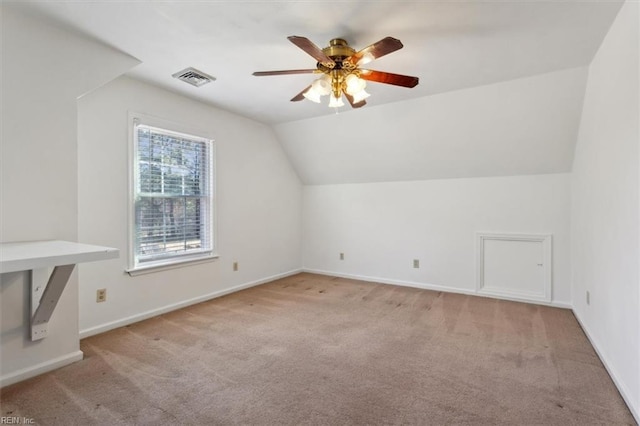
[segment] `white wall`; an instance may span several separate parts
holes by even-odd
[[[77,240],[77,172],[76,97],[113,78],[138,63],[135,59],[105,46],[17,12],[8,7],[2,7],[2,106],[0,218],[0,240],[4,242],[54,239]],[[49,337],[37,342],[29,341],[29,277],[26,272],[0,275],[1,322],[0,341],[0,384],[5,384],[38,371],[47,370],[81,356],[78,338],[78,284],[76,276],[72,276],[50,321]]]
[[[337,274],[452,291],[475,292],[475,235],[476,231],[535,234],[553,233],[553,303],[566,306],[571,302],[570,286],[569,226],[570,178],[568,174],[547,175],[336,185],[306,186],[304,190],[303,207],[304,216],[303,229],[304,248],[303,263],[305,269]],[[412,268],[412,259],[420,259],[420,269]],[[338,260],[341,252],[345,253],[345,261]]]
[[[237,288],[297,270],[302,265],[311,270],[454,291],[475,291],[475,231],[554,234],[554,304],[574,304],[575,312],[635,414],[640,413],[640,298],[639,283],[640,195],[638,137],[638,4],[626,3],[591,66],[572,174],[538,174],[565,171],[573,153],[586,70],[574,69],[381,107],[276,126],[278,134],[306,183],[342,181],[417,179],[471,175],[534,173],[529,176],[473,178],[303,187],[269,127],[127,78],[118,79],[76,101],[77,97],[117,76],[137,63],[135,59],[2,6],[2,107],[0,241],[66,239],[121,248],[121,259],[79,266],[80,288],[74,274],[52,319],[49,337],[39,342],[28,341],[28,274],[2,274],[0,286],[0,384],[49,369],[79,355],[78,332],[88,335]],[[220,259],[214,262],[131,278],[123,272],[127,263],[127,110],[150,114],[207,130],[215,135],[218,151],[218,240]],[[464,153],[465,164],[455,143],[469,137],[478,137],[477,150]],[[108,302],[95,304],[95,289],[108,288]],[[429,162],[433,148],[450,162]],[[414,258],[421,259],[420,270],[410,267]],[[232,272],[233,261],[240,261],[240,271]],[[585,304],[585,291],[591,292],[591,305]],[[348,151],[344,137],[354,142]]]
[[[276,125],[275,130],[304,184],[326,184],[355,183],[559,173],[570,172],[580,117],[587,73],[583,67],[435,95],[407,101],[376,106],[375,95],[371,96],[369,104],[364,108],[327,116]]]
[[[299,270],[301,262],[301,207],[302,185],[269,127],[130,78],[122,77],[80,99],[78,103],[78,120],[79,136],[78,159],[79,237],[85,243],[96,243],[119,248],[123,254],[119,260],[80,265],[80,327],[82,335],[89,335],[188,303],[208,298],[236,287],[261,281]],[[127,267],[128,157],[128,111],[147,114],[207,132],[215,138],[217,154],[217,223],[219,260],[208,263],[133,277],[124,272]],[[107,288],[107,302],[95,304],[97,288]],[[233,261],[239,261],[239,272],[232,272]]]
[[[572,250],[573,280],[572,285],[574,310],[627,401],[640,422],[640,286],[638,266],[640,257],[639,246],[639,138],[639,57],[638,3],[627,2],[623,7],[590,67],[583,112],[572,175]],[[591,296],[587,306],[585,294],[588,290]]]

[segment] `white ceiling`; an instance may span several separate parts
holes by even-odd
[[[294,103],[288,101],[315,78],[311,75],[256,77],[251,75],[253,71],[307,68],[315,67],[315,60],[287,40],[288,35],[306,36],[322,48],[334,37],[344,38],[358,50],[388,35],[402,40],[404,48],[367,65],[373,69],[418,76],[421,83],[413,89],[370,83],[368,90],[372,95],[365,109],[389,103],[586,65],[590,62],[619,9],[622,1],[569,1],[565,0],[497,1],[252,1],[78,1],[23,1],[13,6],[56,21],[62,25],[89,35],[139,59],[142,63],[127,74],[265,123],[273,124],[334,114],[327,106],[305,101]],[[216,81],[198,89],[171,78],[172,74],[190,65],[216,77]]]
[[[540,75],[363,109],[350,113],[336,114],[274,125],[274,130],[303,183],[311,185],[423,180],[560,173],[571,171],[584,97],[588,68],[580,67]]]

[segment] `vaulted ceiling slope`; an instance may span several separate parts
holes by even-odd
[[[570,172],[581,114],[588,67],[581,67],[536,76],[414,99],[346,113],[279,124],[273,127],[304,184],[333,184],[498,176],[557,173]]]
[[[288,101],[314,79],[312,75],[257,77],[250,75],[257,70],[313,68],[316,61],[285,39],[290,35],[306,36],[322,48],[331,38],[342,37],[358,50],[386,36],[392,36],[401,40],[405,47],[370,64],[370,68],[420,77],[420,84],[413,89],[371,83],[367,89],[372,95],[366,108],[413,99],[418,104],[430,101],[416,100],[426,96],[588,65],[621,6],[622,1],[603,1],[593,2],[560,0],[435,2],[397,1],[293,2],[289,1],[235,2],[206,1],[186,2],[81,0],[65,2],[24,1],[3,2],[44,17],[88,35],[139,59],[142,63],[127,74],[239,114],[267,123],[274,124],[334,114],[327,106],[306,101],[294,103]],[[172,74],[192,65],[218,79],[197,89],[173,78]]]
[[[578,130],[588,66],[622,5],[621,1],[586,2],[565,0],[436,2],[394,1],[297,2],[283,1],[243,2],[134,2],[79,0],[71,2],[21,1],[10,5],[111,45],[143,62],[126,74],[238,114],[272,125],[295,169],[305,184],[333,184],[555,173],[570,172]],[[365,107],[352,111],[348,106],[336,111],[322,104],[288,101],[316,78],[311,74],[261,77],[253,77],[253,70],[314,68],[315,60],[287,40],[288,35],[305,36],[322,47],[332,38],[343,37],[357,50],[389,35],[402,40],[404,48],[368,64],[368,68],[420,77],[420,84],[412,89],[369,82],[367,89],[371,94]],[[172,78],[172,74],[192,65],[218,79],[198,89]]]

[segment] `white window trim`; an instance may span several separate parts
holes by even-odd
[[[128,158],[128,228],[127,236],[128,240],[128,269],[124,270],[131,276],[134,276],[167,270],[212,261],[219,258],[217,240],[217,166],[217,156],[215,138],[208,132],[164,119],[145,114],[129,111],[128,116],[128,139],[129,143]],[[134,184],[137,171],[137,153],[134,134],[136,124],[142,124],[167,130],[167,131],[190,135],[211,141],[211,157],[213,162],[210,166],[211,205],[210,212],[210,238],[212,249],[206,252],[190,255],[183,255],[168,259],[154,261],[144,265],[136,265],[135,258],[135,203],[136,191]]]

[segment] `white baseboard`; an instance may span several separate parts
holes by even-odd
[[[532,299],[523,298],[500,295],[496,295],[480,293],[473,289],[464,289],[433,284],[419,282],[399,280],[353,274],[347,274],[313,269],[303,268],[302,272],[345,278],[378,283],[394,285],[437,291],[469,295],[521,302],[556,307],[566,309],[572,309],[572,305],[568,303],[554,301],[548,302]]]
[[[0,387],[4,387],[39,375],[51,371],[73,363],[83,359],[83,352],[79,350],[62,356],[16,371],[1,377],[0,378]]]
[[[607,358],[601,350],[600,345],[590,333],[582,320],[576,310],[572,309],[574,315],[578,322],[604,366],[614,383],[636,421],[636,423],[640,424],[640,407],[634,405],[638,402],[631,400],[629,392],[625,385],[618,378],[619,376],[616,371],[608,361]]]
[[[348,274],[336,272],[304,268],[301,272],[304,272],[335,277],[385,284],[396,285],[400,286],[418,288],[430,290],[472,295],[476,295],[474,290],[459,289],[443,286],[417,282],[391,279],[354,274]]]
[[[144,312],[121,319],[111,322],[81,330],[79,334],[81,339],[95,335],[147,319],[169,312],[219,297],[242,290],[296,274],[303,271],[299,269],[298,269],[275,275],[239,285],[187,300]]]
[[[253,281],[156,309],[148,311],[119,320],[86,329],[80,331],[80,338],[84,338],[137,322],[175,310],[279,279],[294,275],[302,272],[386,284],[484,297],[493,297],[487,295],[479,294],[473,290],[455,288],[425,283],[334,272],[304,268],[290,271]],[[579,315],[570,304],[559,302],[544,303],[539,301],[529,301],[521,299],[498,297],[504,299],[553,306],[572,310],[578,322],[606,369],[638,424],[640,424],[640,407],[636,407],[630,397],[628,391],[600,349],[598,343],[589,332]],[[0,377],[0,388],[16,383],[65,366],[83,359],[83,352],[79,350]]]

